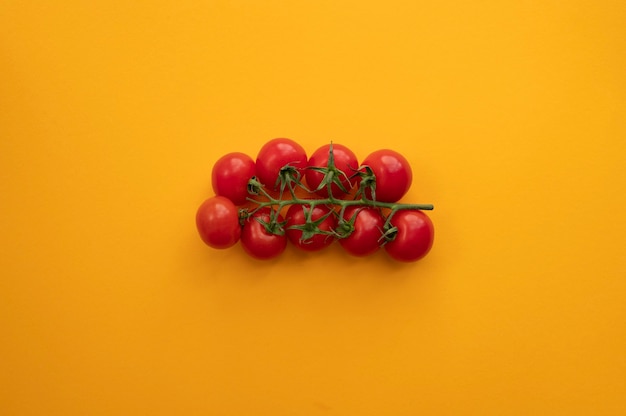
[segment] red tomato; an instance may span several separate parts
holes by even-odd
[[[246,203],[246,199],[249,195],[247,191],[248,182],[255,174],[255,164],[251,157],[243,153],[235,152],[223,156],[214,164],[212,172],[212,185],[216,194],[228,198],[236,205],[242,205]]]
[[[204,201],[200,206],[196,214],[196,225],[201,238],[208,245],[214,248],[223,249],[233,246],[240,239],[241,233],[241,227],[239,221],[239,213],[237,208],[232,201],[225,197],[219,196],[215,196]]]
[[[348,237],[339,239],[339,242],[346,251],[355,256],[365,256],[375,253],[380,247],[384,220],[379,210],[374,208],[359,206],[349,206],[345,211],[343,217],[344,221],[349,222],[354,218],[353,226],[347,226],[352,231]]]
[[[286,249],[287,241],[285,234],[280,235],[269,232],[265,225],[260,222],[270,223],[270,213],[269,209],[261,209],[246,220],[243,227],[241,238],[241,242],[244,249],[249,255],[255,258],[264,260],[273,258],[281,254]],[[284,220],[281,215],[277,215],[276,221],[281,224]]]
[[[285,228],[287,237],[291,242],[299,248],[308,251],[316,251],[328,246],[334,241],[334,236],[329,234],[313,234],[317,230],[329,233],[333,231],[337,222],[334,214],[328,207],[321,205],[316,205],[313,209],[308,205],[295,204],[290,206],[285,216],[287,223]],[[307,224],[306,220],[307,216],[311,221]]]
[[[375,199],[382,202],[397,202],[406,194],[412,182],[412,171],[410,165],[404,156],[392,150],[384,149],[372,153],[362,162],[362,166],[369,166],[372,170],[376,178]],[[371,192],[368,187],[365,194],[368,198],[372,198]]]
[[[343,173],[338,173],[339,180],[348,193],[344,192],[336,183],[332,183],[331,190],[333,197],[340,199],[345,199],[349,194],[350,189],[356,184],[356,178],[348,179],[357,171],[359,166],[356,155],[348,148],[342,145],[332,143],[333,150],[334,162],[335,167]],[[330,145],[325,145],[315,151],[309,159],[308,167],[326,168],[328,166]],[[310,189],[313,190],[317,189],[324,178],[324,173],[311,169],[307,169],[306,174],[306,179]],[[329,197],[327,186],[315,192],[319,195],[325,198]]]
[[[430,250],[432,246],[434,238],[434,227],[432,222],[426,214],[418,210],[402,210],[395,213],[391,220],[391,225],[397,228],[397,232],[394,239],[385,244],[385,248],[391,257],[399,261],[410,262],[418,260],[425,256]]]
[[[300,170],[304,169],[307,165],[307,158],[305,150],[299,144],[292,140],[287,138],[277,138],[266,143],[261,149],[258,154],[256,162],[256,171],[259,181],[268,188],[274,190],[278,189],[277,182],[281,169],[287,165],[291,166]]]

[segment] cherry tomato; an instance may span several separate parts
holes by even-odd
[[[196,214],[196,225],[201,238],[207,245],[217,249],[224,249],[233,246],[240,239],[241,233],[241,227],[239,223],[239,213],[237,208],[230,199],[222,196],[215,196],[204,201],[200,206]]]
[[[259,181],[269,189],[278,189],[277,182],[281,169],[287,165],[289,165],[300,170],[306,168],[307,164],[307,156],[305,151],[299,144],[292,140],[287,138],[277,138],[266,143],[259,151],[256,162],[256,171]]]
[[[349,193],[344,192],[336,183],[332,183],[331,190],[333,197],[340,199],[345,199],[349,194],[350,189],[356,184],[356,178],[348,179],[357,171],[359,166],[356,155],[348,148],[340,144],[333,144],[334,166],[344,174],[339,174],[340,181],[343,186]],[[326,168],[328,165],[330,144],[321,147],[314,152],[309,159],[308,166]],[[311,190],[317,189],[324,178],[324,173],[311,169],[307,169],[306,174],[306,180],[308,185]],[[329,197],[327,187],[323,187],[315,193],[325,198]]]
[[[334,236],[329,234],[314,234],[315,230],[330,233],[336,226],[337,222],[334,214],[329,207],[321,205],[315,205],[313,209],[308,205],[295,204],[290,206],[285,216],[287,223],[285,228],[287,237],[292,243],[302,250],[311,251],[316,251],[326,247],[334,241]],[[306,220],[307,216],[312,223],[307,224]]]
[[[425,256],[430,250],[432,246],[434,238],[434,229],[433,224],[429,217],[421,211],[417,210],[402,210],[395,213],[391,220],[391,225],[397,228],[397,232],[393,240],[384,245],[387,252],[393,258],[399,261],[410,262],[418,260]]]
[[[241,242],[244,249],[249,255],[255,258],[264,260],[273,258],[278,256],[285,250],[287,243],[287,239],[284,234],[280,235],[269,232],[265,225],[260,222],[270,223],[270,213],[269,209],[261,209],[252,216],[248,218],[244,224],[241,237]],[[282,216],[277,215],[276,221],[281,224],[284,220]]]
[[[248,181],[255,175],[255,164],[251,157],[243,153],[237,152],[233,152],[223,156],[214,164],[212,172],[212,185],[216,194],[228,198],[236,205],[242,205],[246,203],[246,198],[249,196],[247,190]]]
[[[406,194],[412,182],[412,171],[410,165],[404,156],[395,151],[387,149],[382,149],[372,153],[362,162],[362,166],[369,166],[373,172],[376,178],[375,199],[382,202],[397,202]],[[372,193],[368,187],[365,194],[368,198],[372,199]]]
[[[351,235],[350,233],[348,237],[339,239],[339,242],[348,253],[357,256],[365,256],[375,253],[380,247],[383,227],[384,223],[383,217],[378,209],[361,206],[349,206],[345,211],[343,217],[344,221],[349,222],[354,218]]]

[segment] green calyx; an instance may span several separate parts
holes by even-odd
[[[336,167],[334,160],[333,146],[332,141],[329,146],[329,155],[328,162],[326,167],[308,167],[307,169],[313,170],[323,174],[324,175],[319,185],[313,192],[318,192],[327,187],[328,196],[332,198],[332,185],[335,185],[345,194],[349,193],[349,189],[346,188],[344,182],[350,183],[350,177],[348,177],[346,173]]]
[[[350,236],[355,230],[355,226],[354,226],[359,210],[356,211],[347,221],[344,217],[344,213],[345,209],[342,208],[338,216],[339,220],[335,232],[338,238],[346,238]]]
[[[376,200],[375,194],[376,188],[376,177],[372,169],[368,166],[364,166],[363,168],[365,171],[358,170],[352,177],[360,177],[359,188],[356,194],[356,197],[366,197],[366,191],[369,190],[371,195],[371,200]]]
[[[392,241],[396,238],[398,232],[398,228],[389,224],[388,224],[383,227],[381,238],[380,236],[379,241],[381,246],[382,246]]]
[[[254,217],[255,220],[260,223],[269,234],[282,235],[286,234],[284,228],[285,222],[278,222],[276,213],[274,211],[274,215],[270,215],[270,220],[265,222],[262,218]]]
[[[326,214],[319,218],[315,220],[312,219],[313,207],[305,205],[302,205],[302,209],[304,214],[305,223],[301,225],[294,225],[286,228],[289,229],[300,230],[302,234],[300,238],[300,242],[305,242],[311,239],[317,235],[336,235],[335,233],[320,229],[320,225],[331,215],[334,215],[334,211],[330,211]]]
[[[301,182],[302,175],[299,169],[289,164],[280,169],[275,187],[275,188],[279,189],[281,200],[283,194],[286,189],[288,189],[291,195],[291,196],[295,198],[295,187],[300,187],[303,189],[307,189],[305,185]]]

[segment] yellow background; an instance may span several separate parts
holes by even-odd
[[[626,9],[622,0],[608,1],[23,1],[7,0],[0,5],[0,414],[13,415],[626,415],[626,173]],[[332,140],[352,148],[360,158],[383,146],[401,151],[413,165],[414,183],[404,201],[435,204],[436,242],[430,255],[416,264],[395,264],[382,253],[366,259],[351,259],[336,246],[309,256],[290,248],[280,259],[264,263],[247,258],[240,246],[226,251],[211,251],[198,238],[193,220],[197,206],[211,194],[210,174],[213,163],[226,152],[241,151],[255,156],[262,144],[273,137],[293,137],[310,152]]]

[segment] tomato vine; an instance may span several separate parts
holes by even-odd
[[[395,259],[401,261],[415,261],[426,255],[432,246],[434,235],[433,223],[424,212],[434,209],[433,204],[412,204],[398,202],[409,188],[412,178],[410,166],[403,156],[392,150],[379,150],[368,156],[362,165],[358,165],[354,153],[344,146],[331,143],[318,149],[308,160],[302,147],[289,139],[274,139],[263,146],[257,158],[254,171],[250,166],[250,161],[237,152],[223,156],[213,169],[213,185],[219,196],[237,195],[237,209],[229,213],[230,218],[214,224],[214,228],[232,227],[232,218],[237,218],[242,232],[232,231],[232,235],[240,235],[245,251],[253,257],[264,259],[275,257],[284,251],[287,239],[300,249],[311,251],[320,250],[337,239],[348,253],[357,256],[370,255],[382,246]],[[210,242],[206,235],[211,229],[210,213],[201,210],[216,204],[204,203],[197,213],[198,229],[204,241],[216,248],[223,248]],[[241,192],[247,193],[246,204],[242,206]],[[225,172],[224,166],[228,166],[230,170]]]

